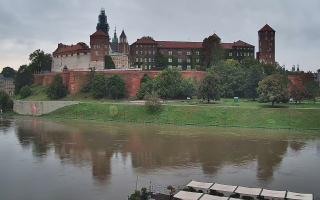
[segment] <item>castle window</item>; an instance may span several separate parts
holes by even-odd
[[[191,65],[187,65],[187,70],[191,70]]]
[[[171,63],[172,63],[172,58],[168,58],[168,62]]]
[[[153,59],[149,58],[149,62],[152,62],[152,60]]]
[[[136,58],[136,62],[139,62],[139,58]]]
[[[180,49],[178,52],[178,55],[182,55],[182,51]]]
[[[188,55],[191,55],[191,52],[189,51],[188,50],[186,54]]]
[[[232,52],[229,52],[229,56],[232,57]]]
[[[168,51],[168,55],[172,55],[172,51]]]
[[[187,63],[190,63],[191,61],[191,59],[189,57],[187,60]]]
[[[136,51],[136,55],[140,54],[138,53],[140,52]]]
[[[200,55],[200,52],[198,51],[196,51],[196,55]]]
[[[196,63],[200,63],[200,59],[196,59]]]
[[[180,57],[178,60],[179,63],[182,63],[182,59]]]

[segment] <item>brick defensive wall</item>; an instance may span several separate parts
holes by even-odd
[[[34,83],[38,85],[49,86],[53,81],[54,77],[58,74],[62,76],[64,84],[66,85],[70,94],[75,94],[79,93],[83,86],[86,85],[89,79],[90,71],[65,71],[67,72],[53,73],[55,72],[44,74],[34,74]],[[124,80],[129,97],[135,97],[140,87],[140,82],[144,75],[148,75],[151,78],[155,78],[161,71],[133,71],[129,70],[125,71],[110,70],[108,71],[97,71],[96,74],[102,74],[108,77],[114,75],[118,75]],[[195,81],[200,81],[204,79],[206,72],[200,71],[181,71],[183,78],[191,78],[197,80]]]

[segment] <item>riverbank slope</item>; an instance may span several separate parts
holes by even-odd
[[[295,129],[316,130],[320,130],[320,108],[309,108],[299,107],[295,108],[289,107],[273,108],[262,106],[236,106],[198,105],[174,104],[169,104],[163,105],[162,110],[156,113],[149,113],[143,105],[103,102],[84,102],[77,105],[67,106],[42,117],[57,119],[72,119],[102,121],[115,121],[141,123],[167,124],[182,125],[208,126],[231,127],[258,128]]]

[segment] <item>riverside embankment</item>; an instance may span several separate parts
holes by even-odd
[[[144,106],[135,104],[125,103],[95,102],[83,102],[78,104],[64,107],[44,116],[46,118],[61,119],[92,120],[100,122],[107,121],[114,121],[140,123],[166,124],[181,125],[207,126],[230,127],[257,128],[288,129],[320,130],[320,109],[316,107],[308,107],[302,106],[293,108],[293,107],[272,108],[263,106],[251,106],[245,105],[241,106],[225,105],[203,105],[169,104],[163,105],[161,111],[154,113],[148,112]]]

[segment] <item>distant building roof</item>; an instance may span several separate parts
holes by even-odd
[[[60,43],[58,44],[58,48],[53,52],[53,56],[69,54],[76,53],[80,53],[89,52],[90,50],[89,46],[83,42],[80,42],[75,45],[67,45]]]
[[[176,49],[198,49],[202,48],[202,42],[190,42],[174,41],[157,41],[159,48]]]
[[[152,37],[146,36],[147,37],[143,37],[139,39],[137,39],[137,41],[133,44],[157,44],[157,43]]]
[[[98,30],[89,37],[95,37],[99,36],[108,37],[108,36],[105,32],[101,30]]]
[[[238,41],[233,43],[233,46],[238,47],[254,47],[254,46],[243,41],[239,40]]]
[[[126,38],[126,35],[123,29],[122,32],[120,36],[120,38]]]
[[[271,28],[267,23],[264,27],[259,30],[259,32],[261,32],[270,31],[275,32],[275,30]]]

